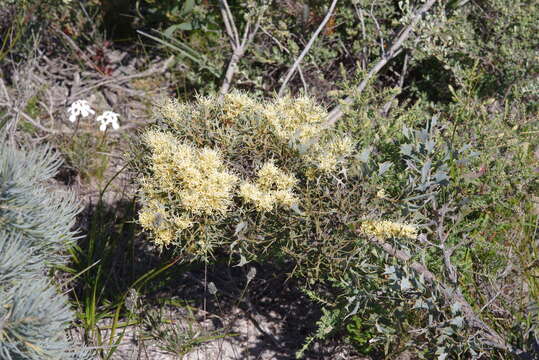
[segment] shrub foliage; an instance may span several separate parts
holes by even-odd
[[[514,260],[497,257],[495,249],[502,244],[482,242],[476,235],[489,221],[476,212],[496,205],[486,205],[475,175],[483,162],[498,151],[486,146],[481,134],[470,134],[468,125],[480,130],[487,118],[477,118],[474,124],[456,124],[444,120],[463,111],[458,93],[450,108],[431,109],[419,103],[405,112],[397,108],[382,122],[373,123],[370,131],[362,131],[362,126],[349,119],[332,128],[326,124],[327,112],[308,97],[284,98],[262,101],[240,92],[233,92],[223,97],[199,97],[194,103],[163,102],[156,109],[156,122],[141,135],[132,163],[140,177],[140,223],[157,245],[174,248],[188,260],[214,261],[223,251],[242,265],[249,261],[294,261],[293,275],[304,280],[307,293],[327,306],[318,331],[306,344],[347,327],[350,338],[361,349],[390,353],[412,348],[425,357],[480,357],[496,348],[517,354],[524,353],[505,340],[511,333],[510,327],[520,323],[525,315],[523,304],[531,299],[526,292],[517,294],[518,301],[507,304],[512,314],[503,320],[501,336],[474,313],[474,306],[489,307],[491,290],[483,282]],[[533,190],[532,174],[524,170],[518,182],[525,192]],[[521,126],[528,131],[534,122],[523,111],[518,117]],[[526,166],[532,153],[515,149]],[[474,278],[474,266],[484,267],[482,279]],[[471,291],[485,291],[481,297],[469,296]],[[495,191],[504,192],[507,185],[498,183]],[[490,125],[508,128],[501,120]],[[362,98],[364,110],[372,106]]]

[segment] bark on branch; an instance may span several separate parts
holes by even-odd
[[[287,73],[279,90],[278,95],[279,97],[283,95],[283,93],[286,88],[288,82],[292,77],[299,66],[301,62],[304,57],[308,52],[321,32],[324,28],[331,17],[335,8],[336,4],[338,0],[333,0],[327,13],[325,17],[319,26],[313,34],[311,38],[303,50]]]
[[[372,237],[368,240],[377,247],[401,261],[406,263],[417,273],[423,276],[426,281],[430,284],[437,287],[448,302],[453,303],[457,303],[461,305],[462,312],[466,320],[471,327],[481,331],[483,338],[483,342],[487,345],[503,350],[507,351],[524,358],[525,354],[522,350],[515,349],[505,341],[503,337],[485,323],[475,312],[472,307],[463,296],[459,288],[446,285],[442,282],[422,264],[411,260],[411,256],[400,250],[395,248],[390,244],[378,238]]]
[[[429,0],[420,7],[414,15],[411,21],[398,35],[394,40],[389,50],[371,69],[359,85],[357,89],[358,94],[364,91],[365,88],[369,82],[387,63],[401,52],[403,43],[410,37],[413,29],[417,24],[425,13],[435,4],[437,0]],[[342,106],[338,105],[328,114],[327,123],[330,126],[335,124],[343,115]],[[343,100],[344,105],[350,104],[352,101],[352,97],[348,97]]]
[[[259,29],[261,20],[268,5],[264,6],[256,16],[253,24],[253,19],[249,18],[248,19],[241,39],[240,39],[238,30],[229,6],[227,0],[220,0],[221,12],[226,31],[232,47],[233,53],[227,67],[222,85],[219,92],[221,98],[228,92],[232,82],[232,79],[237,70],[239,62],[245,53],[246,49],[252,41]]]

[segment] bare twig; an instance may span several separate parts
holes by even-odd
[[[302,71],[301,66],[298,66],[298,72],[304,88],[305,93],[309,92],[308,91],[308,87],[306,82]]]
[[[357,88],[356,93],[362,93],[369,82],[387,63],[401,52],[403,43],[406,41],[411,34],[414,27],[425,13],[435,4],[437,0],[428,0],[424,5],[420,7],[413,17],[409,25],[408,25],[401,31],[393,42],[388,52],[374,65],[366,76],[362,81]],[[334,108],[328,115],[327,122],[328,125],[334,125],[344,114],[340,105]],[[343,100],[343,105],[349,104],[353,101],[351,97],[348,97]]]
[[[449,232],[445,231],[445,219],[446,215],[450,210],[446,203],[440,210],[439,213],[439,221],[437,225],[437,231],[438,239],[440,243],[439,248],[441,249],[444,260],[445,269],[446,269],[449,280],[453,286],[457,286],[458,282],[458,273],[456,267],[452,264],[451,257],[455,249],[447,247],[447,240],[449,236]]]
[[[366,41],[366,31],[363,13],[363,10],[360,8],[358,8],[357,4],[354,4],[355,9],[361,24],[362,35],[363,41]],[[364,45],[362,50],[361,59],[361,67],[364,72],[366,69],[367,49],[365,45]]]
[[[54,134],[58,133],[59,132],[53,129],[47,128],[43,126],[38,122],[32,118],[27,114],[24,112],[20,110],[18,110],[17,113],[34,126],[38,128],[43,131]]]
[[[382,112],[382,116],[387,116],[396,96],[401,93],[403,88],[405,75],[406,75],[409,56],[408,53],[405,53],[403,67],[399,77],[399,93],[392,96],[392,97],[383,107]]]
[[[86,87],[75,93],[71,94],[71,99],[78,99],[81,95],[94,89],[103,86],[113,84],[117,85],[127,81],[132,80],[138,78],[146,77],[160,73],[165,72],[168,67],[173,60],[173,55],[167,59],[163,61],[156,64],[147,70],[140,73],[113,78],[109,78],[104,80],[98,81],[94,84],[90,86]]]
[[[232,43],[234,48],[240,45],[240,42],[238,33],[237,28],[233,20],[233,17],[231,12],[227,1],[223,0],[221,3],[221,11],[226,30],[229,37]]]
[[[97,64],[90,59],[71,38],[62,31],[55,27],[53,27],[53,30],[65,39],[68,44],[74,49],[76,54],[85,62],[88,67],[93,69],[95,70],[101,74],[103,74],[103,73]]]
[[[376,29],[378,33],[379,38],[382,57],[384,57],[386,56],[384,40],[384,37],[379,24],[376,18],[373,13],[373,11],[374,1],[371,5],[371,10],[369,14],[371,18],[372,18],[375,25]]]
[[[327,23],[330,19],[335,8],[336,4],[338,0],[333,0],[327,13],[320,25],[313,34],[311,38],[303,50],[287,73],[280,88],[278,92],[278,96],[282,96],[283,93],[286,88],[288,82],[292,77],[297,69],[302,60],[314,43],[320,33],[324,28]]]
[[[228,92],[234,75],[236,73],[239,61],[244,55],[247,48],[254,38],[260,27],[260,23],[267,7],[267,5],[263,6],[257,15],[254,24],[250,18],[247,20],[242,37],[240,42],[239,34],[227,1],[228,0],[220,0],[221,12],[225,26],[225,29],[230,40],[233,52],[225,73],[224,79],[219,92],[221,98]]]
[[[261,31],[277,44],[281,51],[285,52],[290,55],[290,51],[276,38],[261,26],[260,29]],[[308,89],[308,87],[302,71],[301,65],[298,65],[298,72],[302,81],[305,93],[307,93]]]

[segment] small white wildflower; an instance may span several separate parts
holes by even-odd
[[[77,100],[68,108],[67,112],[70,114],[69,119],[72,123],[76,121],[78,116],[87,117],[88,115],[92,115],[96,112],[91,108],[89,103],[85,100]]]
[[[105,111],[104,113],[96,118],[96,121],[100,122],[100,128],[99,126],[100,131],[105,131],[109,123],[112,127],[115,130],[119,129],[119,123],[118,119],[120,115],[111,111]]]

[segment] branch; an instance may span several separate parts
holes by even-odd
[[[335,7],[338,0],[333,0],[327,13],[325,17],[320,25],[316,30],[302,52],[296,60],[293,65],[289,70],[279,90],[278,95],[279,97],[282,96],[288,82],[294,74],[298,67],[300,63],[312,46],[314,42],[329,20],[330,19]]]
[[[363,11],[360,7],[359,9],[356,3],[354,6],[361,24],[362,34],[363,41],[366,41],[366,32]],[[366,70],[366,66],[367,50],[365,46],[363,46],[361,57],[361,67],[364,72]]]
[[[453,288],[444,284],[431,272],[422,264],[411,260],[411,256],[402,251],[395,248],[390,244],[378,238],[372,237],[367,239],[373,244],[398,260],[405,262],[417,273],[423,276],[428,283],[437,287],[448,302],[453,303],[459,303],[468,323],[473,327],[482,331],[485,339],[482,341],[487,345],[519,355],[525,354],[522,350],[515,349],[506,343],[504,339],[494,330],[487,325],[474,311],[472,307],[464,297],[458,287]]]
[[[34,126],[41,130],[49,133],[56,134],[58,133],[58,131],[43,126],[38,122],[32,118],[27,114],[21,110],[16,110],[23,118],[29,122]]]
[[[425,12],[426,13],[432,7],[437,0],[428,0],[417,12],[408,26],[407,26],[402,30],[394,41],[388,52],[376,63],[359,85],[357,89],[358,94],[362,93],[369,82],[388,62],[400,53],[402,45],[409,37],[413,29]],[[341,108],[341,105],[337,105],[328,115],[327,122],[328,125],[334,125],[344,114]],[[348,97],[343,100],[344,105],[352,103],[352,97]]]
[[[254,38],[260,27],[261,20],[267,8],[267,5],[264,6],[257,16],[254,26],[253,27],[250,19],[247,21],[241,41],[238,34],[237,27],[234,21],[232,14],[228,5],[227,0],[221,0],[221,11],[226,31],[229,37],[233,51],[233,53],[226,70],[223,82],[219,92],[221,98],[228,92],[234,75],[237,71],[238,63],[243,56],[247,48]]]
[[[238,33],[237,28],[234,22],[233,17],[228,4],[226,0],[221,0],[221,11],[226,30],[229,37],[234,47],[240,46],[240,42]]]

